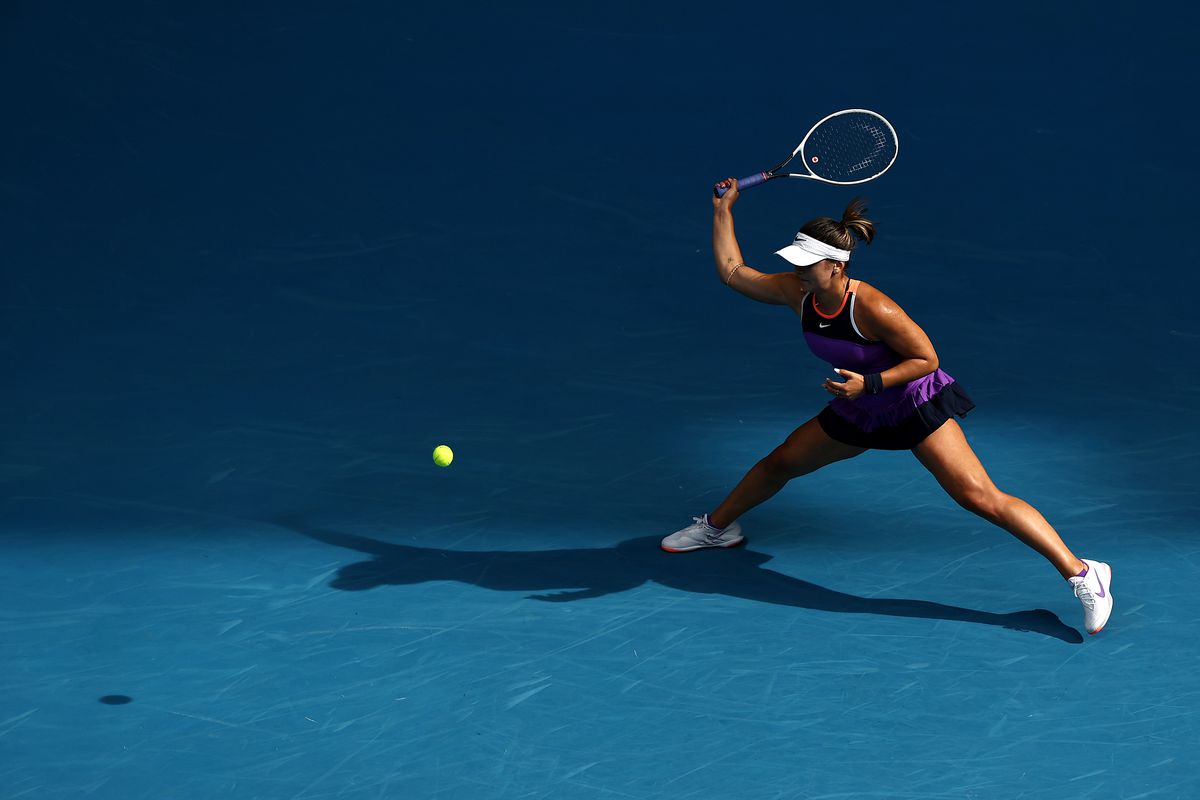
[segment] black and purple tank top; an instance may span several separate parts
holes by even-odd
[[[805,340],[814,355],[836,368],[849,370],[864,375],[886,371],[904,359],[883,342],[866,338],[856,325],[854,314],[855,299],[861,282],[852,279],[838,311],[828,315],[818,309],[814,295],[810,294],[802,301],[800,316]],[[939,368],[933,373],[903,385],[889,388],[877,395],[863,395],[856,399],[834,398],[830,403],[831,409],[848,422],[867,432],[901,423],[921,405],[955,380]]]

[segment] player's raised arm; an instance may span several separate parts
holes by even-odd
[[[736,179],[729,178],[716,185],[727,190],[721,197],[713,196],[713,250],[718,276],[722,282],[746,296],[764,303],[779,305],[789,305],[789,296],[797,293],[800,289],[788,285],[788,281],[794,281],[794,276],[787,273],[765,274],[745,265],[736,237],[731,209],[739,195]]]

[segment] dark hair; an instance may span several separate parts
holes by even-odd
[[[875,224],[864,216],[868,209],[861,198],[855,198],[847,205],[840,222],[828,217],[820,217],[810,221],[801,228],[801,232],[831,246],[846,250],[853,250],[858,239],[870,244],[875,234]]]

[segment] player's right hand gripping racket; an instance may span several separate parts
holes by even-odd
[[[898,138],[892,125],[881,115],[865,109],[850,109],[834,113],[819,121],[785,160],[771,169],[738,180],[739,191],[780,177],[810,179],[838,185],[852,185],[866,182],[878,177],[889,169],[898,156]],[[781,172],[798,154],[807,173]],[[717,196],[723,196],[727,189],[717,185],[714,189]]]

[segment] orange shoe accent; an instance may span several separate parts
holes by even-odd
[[[735,547],[739,547],[745,545],[748,540],[744,536],[741,540],[732,544],[728,544],[702,548],[696,548],[689,550],[683,550],[670,548],[660,545],[660,549],[665,552],[677,554],[687,553],[702,549],[727,549]]]

